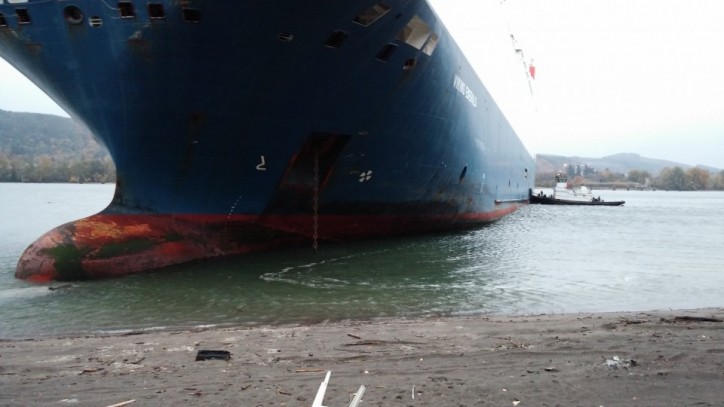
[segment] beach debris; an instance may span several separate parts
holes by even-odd
[[[547,367],[543,369],[547,372],[559,372],[559,369],[555,367]]]
[[[606,359],[605,363],[607,367],[614,369],[622,368],[627,369],[631,367],[634,367],[638,365],[637,361],[633,359],[622,359],[614,355],[612,359]]]
[[[373,346],[396,345],[422,345],[425,343],[420,342],[404,341],[396,339],[394,340],[376,340],[361,340],[356,342],[343,344],[342,346],[348,347],[357,346]]]
[[[685,316],[677,316],[674,318],[674,322],[724,322],[724,320],[716,318],[705,317]]]
[[[81,375],[82,375],[90,373],[94,373],[105,370],[102,367],[100,368],[85,368],[78,374]]]
[[[355,393],[354,394],[352,399],[348,406],[349,407],[356,407],[361,403],[363,395],[364,395],[366,388],[364,385],[360,385],[360,386],[357,392]]]
[[[331,371],[327,371],[325,378],[320,385],[320,386],[312,404],[312,407],[325,407],[322,403],[331,375]],[[362,397],[367,388],[363,385],[361,385],[356,393],[354,393],[351,401],[347,407],[357,407],[362,400]]]
[[[519,349],[531,349],[535,347],[535,346],[516,341],[509,337],[496,337],[494,338],[504,340],[508,343],[503,344],[499,344],[492,350],[498,350]]]
[[[107,406],[108,407],[120,407],[125,406],[129,404],[135,403],[136,400],[134,399],[130,399],[132,400],[129,400],[111,405]]]
[[[312,404],[312,407],[325,407],[322,403],[329,381],[331,375],[331,371],[327,371],[325,378],[320,385],[318,391]]]
[[[522,402],[518,399],[513,399],[512,402],[513,406],[517,406]]]
[[[67,289],[74,288],[75,286],[71,284],[62,284],[64,285],[54,286],[50,286],[47,288],[51,291]]]
[[[347,336],[354,338],[359,340],[360,339],[362,338],[359,336],[348,333],[347,332]]]
[[[182,346],[170,348],[165,348],[166,352],[192,352],[196,350],[194,347],[190,346],[186,345],[188,346]]]
[[[301,368],[295,370],[295,373],[317,373],[326,371],[325,369],[311,368]]]
[[[227,361],[230,360],[231,356],[229,351],[219,350],[198,350],[195,360],[197,361],[212,360],[223,360]]]
[[[643,324],[649,322],[648,320],[642,319],[621,318],[620,321],[623,325],[638,325]]]
[[[141,330],[131,330],[133,331],[124,332],[119,334],[119,336],[128,336],[141,335],[145,333]]]
[[[124,359],[124,362],[128,364],[133,364],[137,365],[141,363],[142,361],[146,359],[145,357],[141,357],[140,359],[133,361],[128,361]]]

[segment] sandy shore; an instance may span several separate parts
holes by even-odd
[[[233,406],[310,406],[327,370],[333,371],[323,404],[331,407],[346,406],[361,384],[366,386],[362,406],[724,406],[724,308],[689,311],[525,316],[492,316],[339,323],[309,326],[223,329],[0,341],[0,405],[17,406],[39,405],[106,406],[136,400],[130,406],[224,405]],[[229,350],[232,359],[196,361],[198,350]]]

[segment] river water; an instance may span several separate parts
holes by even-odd
[[[73,283],[72,288],[56,290],[14,279],[14,267],[23,250],[42,233],[62,223],[95,213],[107,205],[113,193],[113,185],[36,184],[0,184],[0,338],[10,338],[143,329],[173,329],[185,327],[301,323],[398,317],[502,313],[516,314],[650,310],[724,306],[724,192],[593,191],[606,200],[626,200],[624,207],[565,207],[530,205],[489,226],[466,232],[321,246],[319,254],[313,254],[311,246],[178,266],[165,271],[110,280]]]

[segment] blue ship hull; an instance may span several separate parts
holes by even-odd
[[[426,0],[348,1],[344,2],[283,0],[261,2],[195,0],[121,1],[111,5],[93,0],[64,1],[0,0],[0,55],[25,74],[77,120],[85,124],[108,149],[116,165],[117,185],[112,203],[101,213],[51,230],[24,252],[15,275],[37,281],[106,277],[154,269],[185,261],[289,245],[463,228],[496,220],[527,202],[533,183],[534,161]]]

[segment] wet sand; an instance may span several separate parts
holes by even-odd
[[[366,386],[362,406],[724,406],[724,308],[652,312],[521,316],[480,316],[334,323],[306,326],[219,328],[166,332],[156,332],[0,341],[0,406],[56,405],[85,406],[129,405],[134,406],[220,405],[225,406],[311,406],[318,388],[328,370],[333,371],[324,400],[325,407],[348,406],[352,394],[362,385]],[[199,350],[221,350],[230,352],[230,360],[195,360]]]

